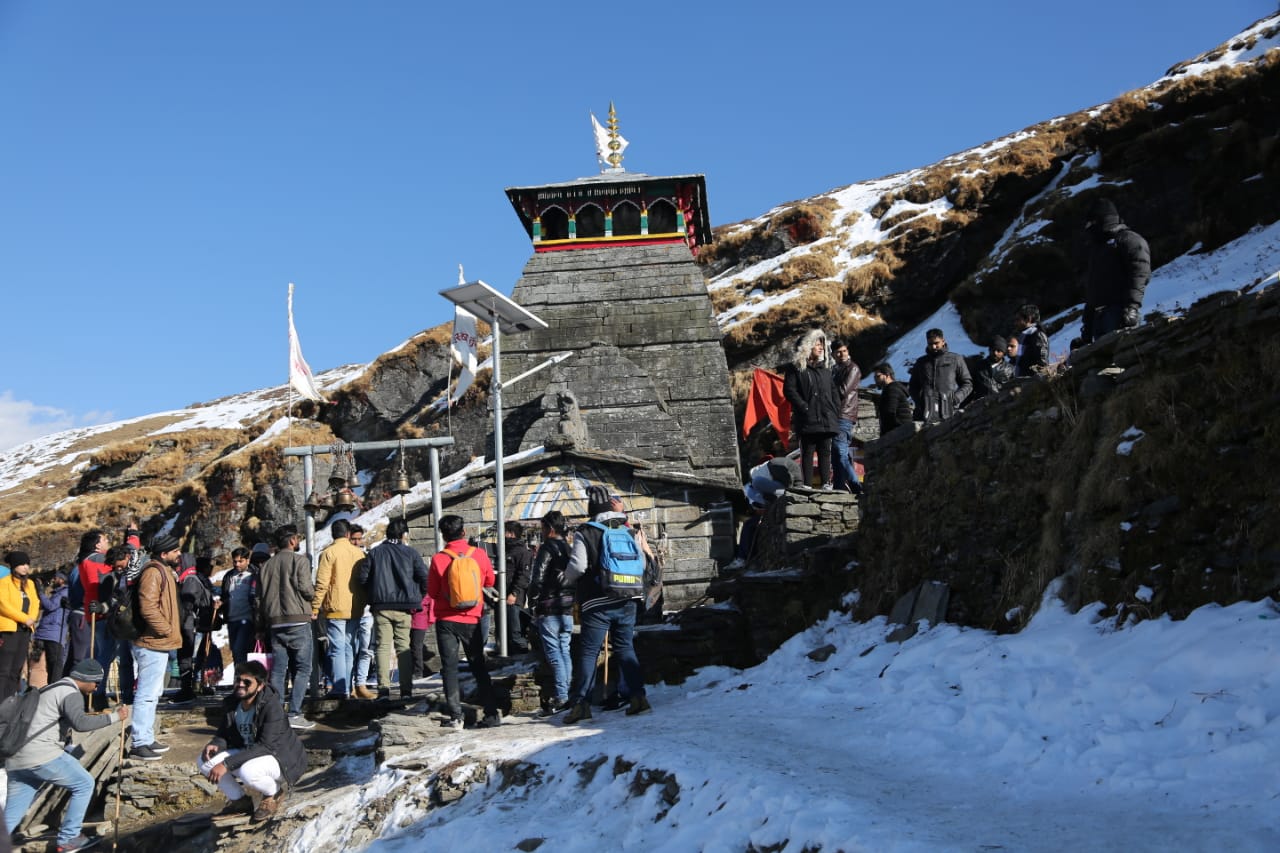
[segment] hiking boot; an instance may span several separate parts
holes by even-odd
[[[582,701],[572,707],[566,715],[564,719],[564,724],[569,725],[592,718],[591,708],[589,702]]]
[[[363,685],[357,685],[354,689],[353,694],[356,698],[364,700],[372,700],[377,698],[377,693]]]
[[[253,813],[251,819],[255,823],[260,823],[269,820],[275,816],[279,809],[279,796],[272,796],[264,797],[257,808]]]
[[[628,707],[628,700],[615,693],[602,703],[601,708],[605,711],[614,711],[621,710]]]
[[[316,724],[312,721],[306,718],[300,713],[296,714],[289,714],[288,721],[291,728],[301,730],[307,730],[314,729]]]
[[[158,761],[162,760],[162,755],[154,750],[148,745],[136,746],[129,751],[128,756],[130,759],[146,761]]]
[[[462,730],[464,727],[464,721],[460,718],[447,717],[440,722],[440,727],[449,730]]]
[[[170,746],[157,741],[148,745],[148,748],[153,752],[160,754],[166,753],[170,750]]]
[[[632,698],[626,711],[626,715],[631,716],[646,713],[651,711],[651,707],[645,695],[639,695]]]
[[[568,706],[568,702],[567,698],[563,699],[553,698],[548,701],[546,705],[539,713],[540,716],[545,717],[553,716],[565,710]]]
[[[486,715],[481,720],[476,723],[476,728],[496,728],[501,726],[502,722],[500,717],[497,713]]]
[[[81,834],[64,843],[58,844],[56,848],[57,853],[72,853],[92,847],[100,841],[100,837],[90,838]]]

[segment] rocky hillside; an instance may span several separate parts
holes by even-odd
[[[800,330],[818,324],[847,339],[864,369],[889,353],[898,359],[923,347],[921,329],[950,318],[971,340],[951,340],[952,348],[968,353],[993,334],[1010,331],[1012,308],[1027,300],[1041,305],[1053,332],[1076,322],[1083,292],[1084,213],[1099,193],[1113,199],[1127,221],[1150,241],[1155,266],[1209,252],[1260,226],[1280,221],[1280,49],[1280,15],[1248,27],[1235,39],[1172,69],[1151,85],[1080,113],[1055,118],[920,169],[851,185],[777,207],[754,219],[717,228],[715,242],[702,255],[740,402],[753,366],[776,367]],[[91,526],[117,527],[136,518],[148,534],[163,529],[179,534],[190,551],[220,554],[278,524],[299,519],[303,500],[300,466],[280,455],[283,446],[453,434],[458,444],[443,460],[447,474],[490,449],[484,375],[452,415],[430,407],[444,389],[448,374],[445,327],[424,331],[368,365],[339,369],[321,377],[333,403],[297,407],[291,424],[285,417],[285,388],[268,389],[168,413],[46,437],[0,455],[0,544],[28,549],[39,565],[50,568],[72,558],[79,533]],[[366,506],[384,500],[398,464],[393,453],[357,458]],[[425,454],[406,458],[414,479],[426,479]],[[909,512],[910,500],[886,497],[883,513]],[[759,448],[751,442],[743,450],[744,461],[753,461]],[[1221,289],[1237,289],[1249,282],[1222,280]],[[993,434],[1017,427],[993,421]],[[321,460],[317,477],[329,474]]]

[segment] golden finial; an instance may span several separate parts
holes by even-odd
[[[622,150],[626,145],[625,141],[620,141],[621,137],[618,131],[618,122],[614,104],[611,100],[609,109],[608,126],[609,141],[608,146],[610,153],[607,159],[612,168],[620,170],[623,157]]]

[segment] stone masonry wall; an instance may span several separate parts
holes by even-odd
[[[534,254],[513,292],[513,299],[548,323],[550,329],[503,338],[502,375],[511,378],[557,353],[572,350],[575,356],[504,391],[505,441],[510,448],[535,443],[536,436],[524,436],[542,414],[539,400],[550,381],[563,381],[578,396],[591,447],[640,455],[666,470],[694,471],[701,476],[722,479],[733,489],[740,483],[735,425],[725,355],[702,273],[685,246],[618,247]],[[670,427],[637,431],[637,425],[668,419]]]

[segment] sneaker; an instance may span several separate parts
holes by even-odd
[[[564,719],[564,725],[571,725],[581,721],[592,718],[592,714],[590,705],[587,701],[582,701],[572,707]]]
[[[377,698],[377,693],[364,685],[357,685],[354,689],[353,694],[356,698],[364,700],[372,700]]]
[[[296,714],[290,714],[288,717],[290,727],[294,729],[305,730],[314,729],[316,724],[312,721],[306,718],[300,713]]]
[[[829,482],[822,485],[821,491],[826,492],[830,492],[834,491],[834,485]]]
[[[555,698],[548,701],[545,707],[539,711],[539,716],[544,717],[554,716],[568,708],[568,700],[567,697],[563,699]]]
[[[628,707],[628,700],[615,693],[608,698],[601,706],[603,711],[614,711],[621,710]]]
[[[447,717],[440,722],[440,727],[445,729],[454,730],[462,730],[464,727],[464,721],[460,718]]]
[[[502,722],[500,717],[497,713],[486,715],[476,724],[476,728],[496,728],[501,726]]]
[[[90,838],[82,834],[66,842],[58,844],[56,848],[57,853],[72,853],[90,848],[97,844],[101,840],[100,836]]]
[[[128,757],[135,760],[150,761],[158,761],[162,760],[162,755],[154,750],[148,745],[133,747],[128,754]]]
[[[185,707],[195,704],[195,695],[180,694],[166,700],[167,707]]]
[[[148,748],[153,752],[160,754],[166,753],[170,750],[170,746],[157,741],[148,745]]]
[[[632,716],[645,713],[651,711],[651,707],[645,695],[640,695],[632,698],[626,711],[627,716]]]

